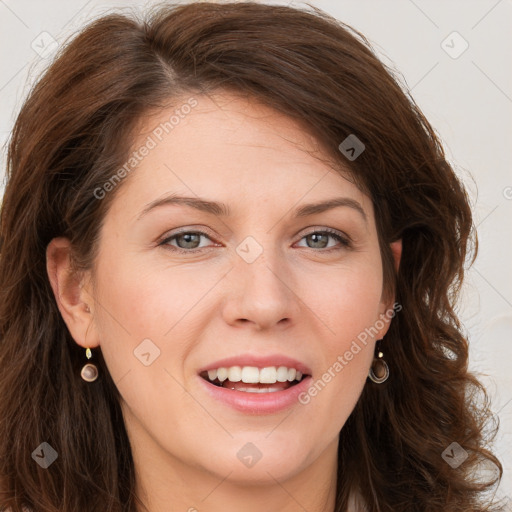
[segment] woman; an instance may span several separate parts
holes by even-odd
[[[109,15],[90,24],[64,49],[33,90],[15,124],[8,154],[8,180],[1,213],[0,417],[1,505],[13,510],[110,511],[226,510],[335,511],[487,511],[483,493],[498,483],[502,465],[486,447],[484,428],[491,417],[483,387],[467,370],[468,350],[454,307],[472,240],[472,218],[465,190],[444,157],[442,146],[416,105],[402,91],[362,35],[323,13],[250,3],[165,6],[142,22],[122,15]],[[487,461],[499,470],[491,481],[474,480],[474,470]]]

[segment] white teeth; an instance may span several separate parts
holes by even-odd
[[[228,369],[224,367],[222,367],[217,369],[217,377],[220,382],[222,382],[228,378]]]
[[[222,383],[227,379],[231,382],[257,383],[272,384],[278,382],[292,382],[295,380],[300,381],[303,374],[294,368],[288,368],[284,366],[274,367],[276,366],[260,368],[252,366],[234,366],[229,368],[225,367],[208,370],[208,379],[213,382],[217,379]]]
[[[277,381],[280,382],[286,382],[288,377],[288,371],[287,367],[281,366],[277,369]]]
[[[259,372],[259,382],[262,383],[267,383],[272,384],[276,382],[277,371],[275,367],[264,367],[266,368],[262,368]]]
[[[258,368],[254,367],[247,366],[242,368],[242,373],[241,378],[242,382],[247,383],[256,383],[260,382],[260,372]]]
[[[281,389],[279,388],[267,387],[269,388],[243,388],[243,387],[236,390],[239,391],[253,393],[268,393],[281,391]]]
[[[239,365],[234,367],[230,367],[228,370],[228,380],[232,382],[238,382],[242,380],[242,369]]]

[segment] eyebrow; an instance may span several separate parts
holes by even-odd
[[[167,205],[182,205],[196,209],[200,211],[222,217],[227,217],[231,216],[231,211],[228,205],[221,202],[217,202],[193,197],[180,196],[173,194],[157,200],[148,204],[138,216],[138,221],[148,213],[156,208]],[[367,216],[363,208],[359,202],[353,199],[345,197],[338,197],[315,203],[306,204],[297,208],[294,212],[294,217],[303,217],[321,213],[338,207],[348,207],[358,211],[363,218],[367,223]]]

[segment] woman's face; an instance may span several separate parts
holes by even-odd
[[[86,284],[92,317],[84,347],[99,345],[122,400],[122,408],[136,461],[149,460],[158,468],[195,468],[224,479],[256,482],[287,479],[321,459],[335,465],[338,435],[366,384],[376,339],[381,338],[389,325],[381,320],[393,303],[383,301],[383,274],[373,209],[369,197],[307,151],[318,151],[312,138],[295,122],[264,106],[232,96],[218,94],[214,100],[199,95],[169,123],[176,107],[146,120],[134,147],[139,164],[120,187],[102,226],[99,252],[94,271],[94,286]],[[206,371],[221,368],[235,383],[222,387],[209,383]],[[271,380],[285,376],[286,382],[244,385],[238,378]],[[329,201],[339,201],[338,206],[310,208],[297,215],[305,206]],[[290,386],[296,369],[308,376],[300,383]],[[221,203],[228,213],[209,203]],[[170,202],[179,195],[190,199]],[[277,367],[259,373],[262,367]]]

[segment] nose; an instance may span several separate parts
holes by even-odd
[[[251,323],[257,331],[271,328],[276,325],[288,326],[295,322],[298,317],[300,308],[300,300],[294,292],[293,276],[282,259],[277,256],[270,259],[265,251],[251,264],[238,257],[234,268],[229,274],[229,280],[226,284],[226,298],[223,311],[224,320],[231,325]]]

